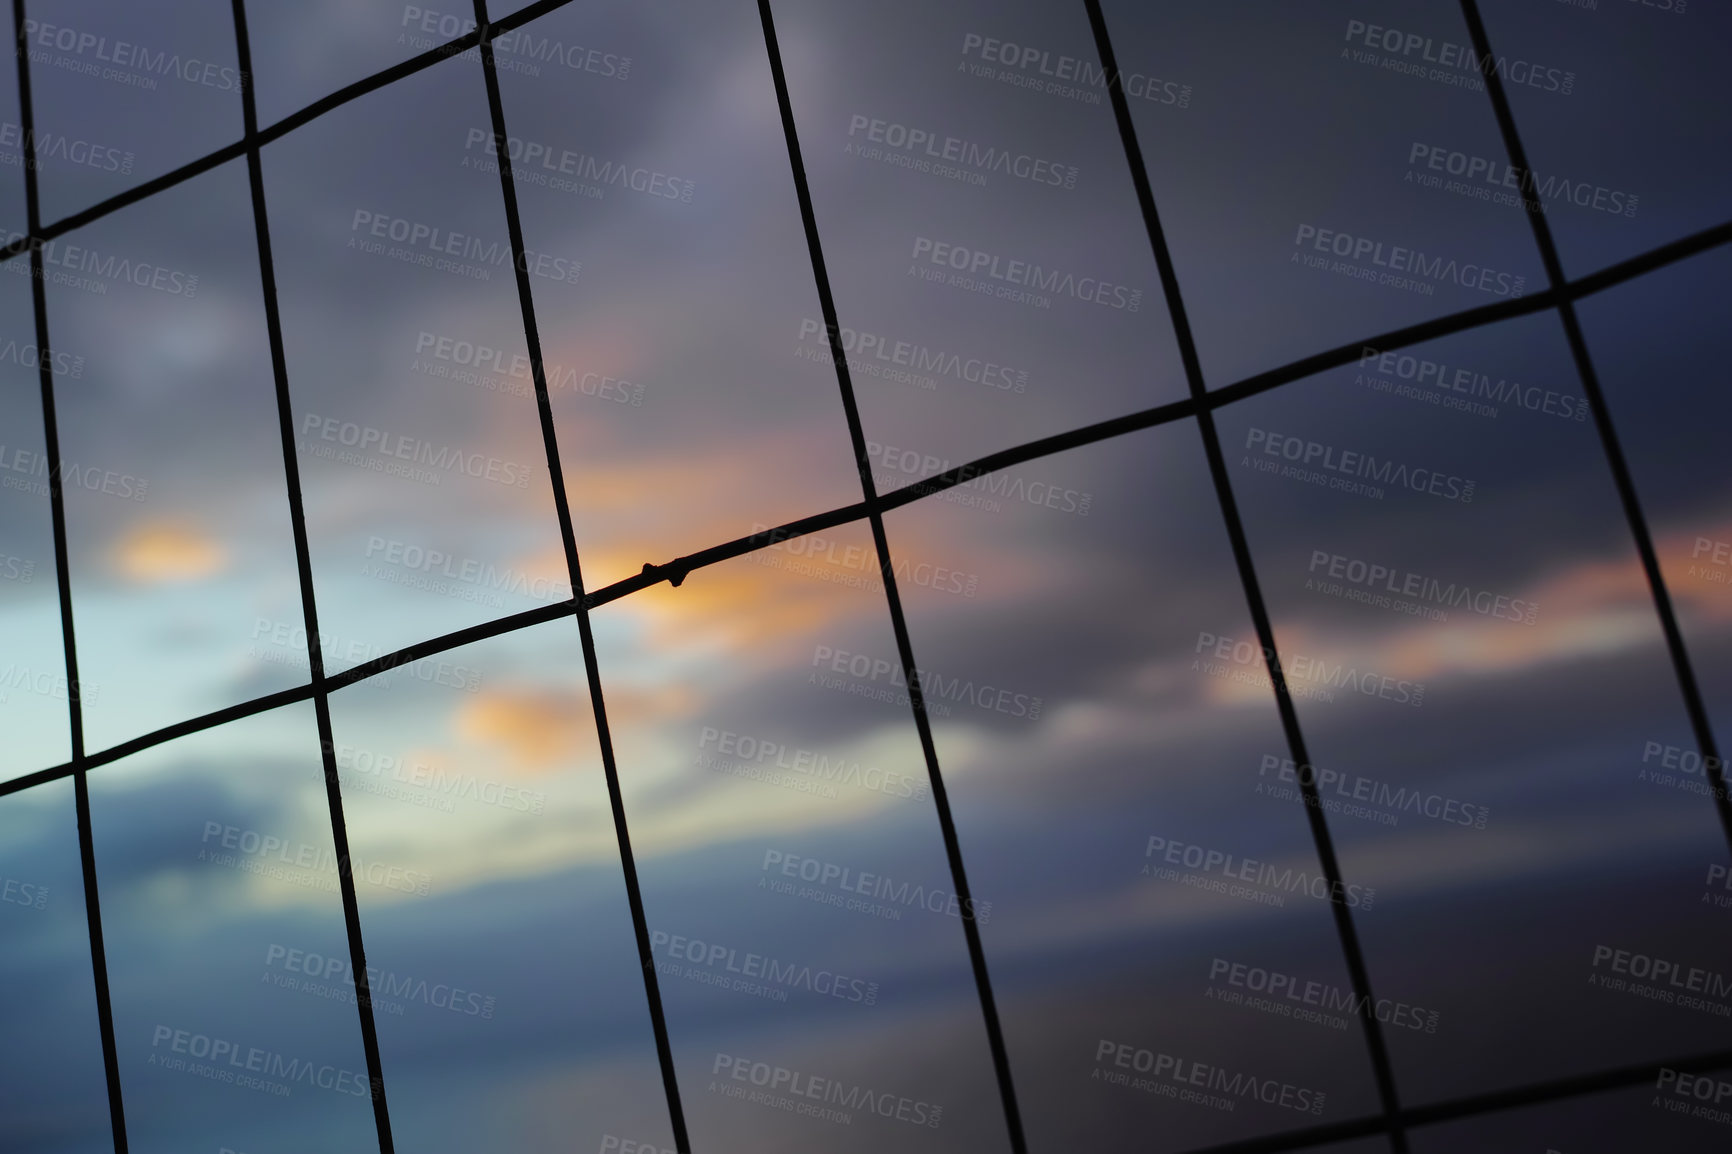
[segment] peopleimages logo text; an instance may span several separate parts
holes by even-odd
[[[854,113],[850,118],[849,137],[863,135],[867,141],[934,160],[949,162],[982,172],[999,174],[1067,189],[1076,187],[1078,167],[938,133],[929,129],[910,126]]]
[[[487,345],[421,330],[415,342],[415,354],[441,364],[437,365],[418,359],[415,366],[433,375],[499,392],[501,383],[484,374],[491,374],[510,379],[503,390],[515,396],[534,396],[532,360],[526,355]],[[643,402],[644,385],[590,371],[580,374],[577,368],[551,363],[543,360],[543,379],[550,394],[567,391],[639,407]]]
[[[1423,164],[1426,169],[1485,184],[1487,197],[1493,190],[1508,190],[1517,197],[1516,202],[1538,210],[1547,202],[1562,200],[1577,206],[1628,217],[1636,216],[1639,198],[1634,194],[1582,181],[1573,181],[1553,174],[1542,178],[1532,170],[1513,166],[1503,160],[1483,157],[1421,142],[1412,142],[1407,160],[1410,165]]]
[[[832,755],[711,726],[702,726],[697,746],[701,750],[710,750],[758,766],[765,765],[827,781],[859,786],[871,791],[904,798],[925,798],[928,782],[895,771],[868,764],[839,753]]]
[[[1080,278],[1070,272],[1046,267],[1023,260],[1006,258],[992,253],[918,235],[913,242],[911,259],[966,274],[1037,292],[1065,296],[1123,311],[1135,312],[1140,310],[1141,290],[1086,276]]]
[[[106,281],[122,282],[190,299],[197,294],[199,276],[152,263],[109,254],[84,246],[49,240],[40,246],[44,265],[74,273],[88,274]],[[8,230],[4,234],[5,243],[10,244],[25,240],[27,234]],[[99,280],[76,286],[88,289],[105,294],[108,289]],[[8,263],[23,275],[30,274],[30,264],[26,260]]]
[[[216,1080],[232,1082],[243,1072],[261,1075],[288,1083],[302,1082],[338,1092],[360,1096],[368,1093],[369,1083],[366,1075],[327,1064],[317,1064],[256,1047],[245,1047],[231,1041],[160,1024],[153,1029],[152,1050],[167,1044],[167,1052],[207,1060],[213,1065],[224,1063],[227,1068],[216,1071]],[[158,1055],[153,1054],[151,1064],[161,1064]]]
[[[598,187],[614,185],[654,197],[690,203],[695,189],[695,182],[641,167],[631,167],[541,142],[508,135],[505,141],[506,156],[514,164],[521,164],[531,169],[589,182]],[[499,144],[498,136],[485,128],[473,127],[466,132],[465,151],[482,150],[490,155],[495,154]]]
[[[1413,786],[1398,786],[1361,775],[1296,763],[1293,759],[1266,753],[1260,757],[1258,773],[1261,779],[1273,772],[1277,781],[1315,787],[1325,807],[1332,799],[1320,795],[1333,794],[1334,798],[1351,802],[1367,802],[1392,813],[1411,812],[1442,822],[1483,830],[1489,817],[1489,808],[1439,794],[1427,793]]]
[[[997,65],[1007,69],[996,78],[1024,87],[1093,104],[1100,104],[1100,92],[1119,86],[1128,97],[1181,108],[1189,107],[1193,86],[1177,81],[1155,77],[1141,72],[1115,73],[1110,79],[1103,68],[1094,61],[970,32],[965,34],[962,47],[963,67],[977,75],[990,76],[991,71],[968,66],[966,59],[973,56],[987,65]]]
[[[478,266],[489,265],[498,268],[508,265],[537,276],[561,282],[576,283],[581,271],[581,262],[525,249],[521,258],[514,258],[509,240],[489,240],[423,222],[358,208],[353,214],[351,226],[351,246],[365,236],[407,245],[407,250],[397,254],[413,263],[466,275],[481,274],[477,279],[486,279],[486,270]],[[443,258],[478,262],[476,266],[461,266]]]
[[[1385,1024],[1430,1034],[1437,1031],[1439,1013],[1387,998],[1372,999],[1369,995],[1283,972],[1216,957],[1210,962],[1209,977],[1212,987],[1206,996],[1213,996],[1215,986],[1226,986],[1305,1007],[1317,1007],[1325,1011],[1374,1019]]]
[[[545,793],[518,785],[509,785],[458,770],[450,770],[415,757],[406,760],[403,756],[379,752],[333,741],[329,745],[339,771],[350,771],[342,785],[385,795],[440,802],[442,812],[452,812],[454,800],[470,801],[498,808],[539,815],[545,812],[547,797]],[[422,792],[420,796],[391,788],[389,782],[398,782]]]
[[[942,1106],[899,1095],[887,1093],[736,1056],[717,1053],[711,1073],[802,1099],[824,1102],[851,1110],[864,1110],[880,1116],[932,1128],[939,1127],[942,1116]]]
[[[1496,75],[1513,83],[1567,96],[1572,92],[1576,76],[1574,71],[1491,53],[1480,56],[1471,46],[1350,18],[1346,26],[1344,41],[1412,60],[1416,70],[1423,65],[1435,65],[1430,71],[1439,74],[1438,79],[1454,76],[1464,81],[1472,79],[1477,91],[1479,77]]]
[[[32,152],[35,163],[56,159],[102,171],[131,174],[135,158],[132,152],[39,130],[26,132],[17,123],[0,121],[0,147],[13,148],[23,145]],[[22,151],[16,160],[0,161],[4,163],[22,163]]]
[[[1244,448],[1248,451],[1260,451],[1263,456],[1282,459],[1304,468],[1313,468],[1346,477],[1409,490],[1463,503],[1472,503],[1476,481],[1428,468],[1416,467],[1361,451],[1340,449],[1328,444],[1252,426],[1248,429]]]
[[[1249,1099],[1313,1115],[1322,1113],[1327,1095],[1316,1090],[1244,1073],[1233,1073],[1221,1067],[1109,1039],[1099,1039],[1095,1053],[1095,1062],[1108,1061],[1120,1070],[1130,1070],[1190,1087],[1200,1087],[1205,1091],[1214,1091],[1223,1096],[1221,1100],[1210,1100],[1208,1095],[1194,1099],[1198,1104],[1230,1109],[1237,1101]],[[1097,1066],[1095,1077],[1101,1079],[1103,1067]],[[1136,1089],[1152,1088],[1137,1084]]]
[[[1380,268],[1423,281],[1448,283],[1502,297],[1521,297],[1525,288],[1525,277],[1501,271],[1473,262],[1459,262],[1453,258],[1427,254],[1417,249],[1302,223],[1297,228],[1294,243],[1296,250],[1310,250],[1357,262],[1368,260],[1373,268],[1365,269],[1363,279],[1374,279],[1380,276],[1375,269]],[[1295,251],[1292,260],[1300,261],[1300,251]]]
[[[375,535],[369,537],[364,556],[410,571],[443,577],[518,596],[542,599],[564,599],[573,596],[570,584],[556,577],[530,575],[522,570],[454,555],[444,551]]]
[[[719,978],[729,974],[766,983],[777,990],[799,990],[869,1006],[877,1003],[878,983],[803,964],[782,961],[772,956],[741,951],[733,947],[658,930],[651,932],[652,951],[659,949],[675,962],[686,962],[716,972]]]
[[[148,493],[150,483],[147,479],[61,460],[59,478],[63,491],[79,488],[135,501],[143,501]],[[0,477],[0,488],[17,489],[44,497],[50,496],[51,490],[47,456],[43,453],[0,443],[0,473],[14,473],[22,475]],[[27,481],[25,477],[42,477],[44,482]]]
[[[370,997],[418,1001],[429,1006],[462,1015],[491,1019],[495,1010],[495,996],[465,990],[447,983],[430,982],[423,978],[406,977],[375,966],[366,966]],[[356,983],[352,964],[348,958],[272,943],[266,949],[266,966],[327,981],[334,978],[352,989]]]
[[[1296,696],[1310,696],[1294,681],[1309,682],[1322,691],[1341,689],[1417,707],[1422,705],[1425,692],[1423,684],[1378,673],[1341,662],[1332,663],[1326,658],[1290,653],[1279,662],[1290,693]],[[1271,686],[1266,666],[1280,655],[1251,642],[1200,631],[1194,652],[1245,667],[1258,667],[1255,673],[1242,669],[1238,674],[1203,657],[1194,658],[1192,668],[1213,676],[1226,676],[1245,683]]]
[[[1538,606],[1535,602],[1510,597],[1464,583],[1448,582],[1385,565],[1322,550],[1313,550],[1308,570],[1314,577],[1307,579],[1307,588],[1325,576],[1376,594],[1380,600],[1383,593],[1452,608],[1465,608],[1480,615],[1530,625],[1535,624]]]
[[[1151,834],[1146,843],[1144,873],[1150,873],[1149,863],[1159,862],[1198,871],[1290,893],[1303,893],[1317,899],[1358,908],[1371,909],[1375,898],[1375,888],[1333,881],[1322,875],[1241,857],[1232,853]]]
[[[1028,481],[1004,469],[985,471],[967,467],[957,485],[937,496],[939,500],[959,489],[969,489],[990,495],[1086,516],[1092,508],[1092,494],[1041,481]],[[912,477],[917,481],[955,468],[951,460],[914,450],[868,440],[868,458],[883,469],[874,471],[875,482],[896,489],[912,483],[901,478]]]
[[[845,355],[885,362],[914,371],[948,376],[968,382],[1019,394],[1027,391],[1028,371],[1024,368],[1015,368],[978,357],[966,357],[959,353],[932,349],[927,346],[864,331],[829,325],[813,318],[802,318],[798,339],[827,344],[833,339],[839,342]],[[851,359],[848,367],[857,367],[859,362]]]
[[[307,412],[299,428],[303,438],[313,433],[324,441],[444,471],[521,488],[527,487],[531,471],[530,466],[406,435],[396,434],[370,426]]]
[[[492,35],[491,42],[499,68],[507,68],[514,57],[534,75],[539,75],[536,63],[554,63],[571,70],[623,81],[629,78],[633,58],[624,54],[567,43],[528,27]],[[477,26],[472,12],[460,15],[406,4],[400,26],[413,32],[453,39],[474,31]],[[466,59],[476,52],[473,48],[462,54]],[[508,70],[522,71],[520,67]]]
[[[947,677],[929,670],[916,669],[913,677],[924,699],[969,703],[978,707],[1016,717],[1039,719],[1043,699],[963,678]],[[874,682],[885,678],[896,688],[907,689],[901,663],[818,644],[811,663],[813,667],[826,667],[830,672]],[[817,678],[809,674],[809,683]]]
[[[330,873],[358,879],[400,892],[426,896],[430,890],[431,876],[423,872],[375,860],[369,862],[355,856],[340,856],[334,849],[303,842],[291,842],[279,836],[208,820],[204,826],[199,859],[219,865],[234,865],[245,859],[218,853],[217,849],[236,851],[245,857],[320,873]],[[209,846],[214,837],[217,847]],[[246,872],[260,873],[256,868]]]
[[[855,575],[841,574],[839,583],[877,589],[882,570],[870,546],[850,545],[816,534],[790,533],[756,521],[751,529],[754,534],[769,531],[771,539],[770,550],[807,560],[789,565],[765,552],[760,553],[765,563],[813,575],[828,576],[826,566],[853,571]],[[972,598],[979,591],[980,575],[929,562],[916,562],[905,556],[893,558],[892,570],[898,582]]]
[[[1371,346],[1364,346],[1357,366],[1442,394],[1459,394],[1556,416],[1563,420],[1584,421],[1588,413],[1587,401],[1580,396],[1560,393],[1501,377],[1494,379],[1486,373],[1404,353],[1384,351]],[[1461,409],[1473,405],[1475,411],[1485,408],[1470,400],[1447,406]]]
[[[1630,951],[1603,944],[1595,944],[1592,955],[1592,966],[1596,971],[1603,967],[1611,972],[1648,982],[1670,994],[1682,991],[1684,995],[1702,994],[1721,999],[1732,997],[1732,978],[1719,972],[1703,969],[1673,960]]]
[[[954,893],[906,881],[898,882],[890,877],[775,849],[767,849],[761,867],[762,873],[778,872],[782,875],[824,887],[892,902],[907,907],[921,907],[935,913],[986,923],[990,915],[991,903],[970,898],[961,900]],[[759,888],[769,888],[768,879],[760,878]]]
[[[142,75],[128,81],[146,89],[155,89],[155,78],[172,76],[183,81],[223,91],[239,91],[247,85],[247,74],[233,67],[121,40],[114,40],[74,28],[25,19],[23,37],[26,48],[51,49],[115,66],[107,69],[85,66],[75,70],[101,76],[105,79],[127,79],[120,69],[131,69]],[[47,59],[40,53],[31,53],[32,61]]]

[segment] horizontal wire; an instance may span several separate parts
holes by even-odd
[[[199,158],[20,237],[0,247],[0,264],[28,252],[34,240],[50,241],[245,155],[254,140],[261,147],[345,104],[479,45],[479,30],[473,30],[461,36],[366,77],[317,100],[249,136],[219,148]],[[541,0],[506,17],[490,22],[495,34],[507,32],[572,2],[568,0]]]
[[[665,580],[676,587],[693,571],[817,531],[873,517],[1014,465],[1211,411],[1357,360],[1369,349],[1384,352],[1557,307],[1732,241],[1731,222],[1708,228],[1542,292],[1455,313],[1308,356],[1209,392],[1200,403],[1188,398],[1047,437],[982,457],[872,499],[796,520],[659,564],[645,564],[641,572],[583,596],[505,617],[411,645],[324,678],[198,716],[0,784],[1,797],[122,759],[164,743],[344,688],[437,653],[548,622],[609,603]],[[1268,1154],[1532,1104],[1642,1083],[1661,1065],[1686,1071],[1732,1067],[1732,1050],[1661,1063],[1647,1063],[1400,1110],[1393,1117],[1375,1116],[1201,1149],[1196,1154]],[[0,246],[0,263],[27,254],[34,248],[176,186],[280,138],[335,109],[479,45],[482,32],[477,29],[328,94],[258,132]],[[513,30],[572,1],[540,0],[490,24],[492,36]]]
[[[801,518],[655,565],[646,563],[639,573],[583,595],[584,608],[594,609],[664,581],[678,587],[691,572],[809,534],[887,512],[1012,466],[1195,415],[1198,405],[1186,398],[995,452],[876,497]],[[1732,222],[1695,233],[1565,285],[1523,299],[1474,308],[1343,345],[1209,391],[1202,404],[1215,410],[1360,358],[1367,348],[1390,351],[1552,307],[1562,298],[1580,299],[1732,241]],[[324,678],[328,693],[437,653],[575,614],[579,601],[567,599],[421,641]],[[315,687],[310,683],[188,719],[84,756],[81,763],[88,767],[102,765],[183,736],[313,696]],[[77,763],[69,762],[0,782],[0,796],[69,776]]]
[[[1732,1067],[1732,1050],[1718,1050],[1679,1058],[1628,1065],[1400,1109],[1395,1120],[1408,1127],[1431,1125],[1506,1110],[1549,1103],[1588,1094],[1639,1086],[1654,1078],[1661,1068],[1693,1073]],[[1330,1124],[1285,1131],[1256,1138],[1192,1149],[1185,1154],[1279,1154],[1329,1143],[1386,1133],[1391,1122],[1382,1115],[1371,1115]]]

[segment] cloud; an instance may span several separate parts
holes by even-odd
[[[1645,574],[1632,550],[1573,563],[1542,576],[1505,599],[1538,607],[1531,626],[1472,610],[1467,602],[1449,609],[1448,632],[1440,633],[1423,620],[1356,638],[1303,622],[1281,630],[1280,646],[1285,667],[1299,654],[1320,661],[1322,667],[1348,666],[1400,679],[1422,682],[1448,677],[1517,673],[1563,662],[1645,647],[1661,640],[1660,625]],[[1718,629],[1732,618],[1732,597],[1703,572],[1706,567],[1691,558],[1700,537],[1694,533],[1666,534],[1655,545],[1672,600],[1691,613],[1701,629]],[[1216,680],[1208,686],[1211,699],[1219,703],[1260,704],[1268,699],[1259,664],[1245,681]],[[1723,539],[1732,535],[1732,525],[1712,530]]]
[[[230,557],[223,545],[190,524],[172,521],[155,521],[136,526],[126,532],[111,549],[111,562],[115,571],[130,581],[147,584],[201,580],[218,575],[227,569]]]
[[[547,690],[486,690],[463,704],[452,722],[457,733],[466,740],[502,749],[507,756],[505,765],[522,773],[539,774],[568,765],[577,759],[592,756],[595,750],[593,715],[587,693],[578,688],[570,692]]]

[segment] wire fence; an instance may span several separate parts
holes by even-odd
[[[0,260],[29,260],[69,711],[71,760],[0,783],[0,796],[70,777],[73,781],[96,998],[115,1150],[125,1154],[128,1144],[109,990],[89,807],[87,772],[153,746],[296,702],[312,701],[318,726],[333,840],[339,863],[351,860],[332,734],[329,696],[389,670],[469,643],[566,618],[576,619],[668,1113],[678,1151],[691,1151],[607,716],[590,612],[664,581],[678,587],[692,571],[765,549],[791,538],[864,521],[869,528],[955,893],[964,911],[974,905],[923,693],[883,515],[1009,466],[1173,422],[1196,422],[1247,607],[1261,644],[1289,755],[1298,766],[1311,764],[1213,417],[1217,410],[1356,360],[1367,345],[1387,352],[1537,312],[1556,313],[1634,540],[1728,844],[1732,845],[1732,816],[1717,746],[1653,539],[1575,311],[1575,302],[1732,241],[1732,221],[1683,238],[1575,280],[1565,277],[1545,214],[1526,212],[1548,284],[1540,291],[1353,341],[1219,388],[1208,388],[1100,1],[1083,0],[1186,377],[1184,399],[1028,442],[927,477],[890,493],[877,491],[824,254],[769,0],[758,0],[766,48],[813,275],[859,477],[861,500],[644,568],[641,573],[592,591],[585,590],[550,401],[492,41],[564,6],[569,0],[541,0],[497,21],[474,0],[474,30],[333,93],[262,129],[251,84],[241,84],[244,132],[240,140],[66,218],[46,224],[40,218],[24,0],[13,0],[28,233],[0,250]],[[404,647],[337,673],[325,672],[292,415],[260,149],[334,109],[471,49],[478,49],[514,266],[515,282],[572,597]],[[44,244],[233,160],[246,158],[310,671],[308,683],[177,723],[96,752],[85,748],[43,262]],[[1403,1106],[1380,1023],[1374,1015],[1360,1015],[1366,1052],[1375,1078],[1380,1112],[1363,1117],[1206,1148],[1212,1154],[1292,1150],[1383,1134],[1395,1152],[1408,1150],[1408,1130],[1521,1106],[1638,1085],[1652,1078],[1656,1064],[1689,1073],[1732,1066],[1732,1049],[1654,1061],[1421,1106]],[[394,1150],[354,879],[348,868],[337,871],[379,1146],[385,1154]],[[1011,1150],[1027,1154],[1014,1077],[976,918],[964,912],[962,924]],[[1314,775],[1299,775],[1313,845],[1333,895],[1347,892]],[[1354,994],[1359,1005],[1375,1002],[1372,981],[1348,903],[1334,898],[1330,909]],[[1502,80],[1495,70],[1484,72],[1486,91],[1511,165],[1527,170],[1526,155]],[[231,0],[239,71],[252,75],[245,0]],[[1476,0],[1460,0],[1475,54],[1493,58]]]

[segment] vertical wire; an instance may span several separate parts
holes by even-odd
[[[100,908],[84,743],[81,689],[77,659],[57,415],[50,352],[34,130],[34,118],[24,0],[13,0],[30,265],[35,333],[39,366],[39,379],[59,603],[68,694],[68,713],[76,819],[94,986],[115,1154],[127,1154],[128,1145]]]
[[[813,272],[860,481],[865,498],[889,613],[955,891],[962,910],[961,919],[1011,1147],[1015,1154],[1026,1154],[1026,1144],[1008,1056],[947,791],[944,784],[900,596],[847,361],[800,147],[769,0],[759,0],[758,5]]]
[[[1630,531],[1634,539],[1696,742],[1712,787],[1716,808],[1728,845],[1732,848],[1732,804],[1712,728],[1634,482],[1569,293],[1559,254],[1544,212],[1530,208],[1523,205],[1542,258],[1549,286],[1557,295],[1559,313],[1572,359],[1590,408]],[[1531,171],[1475,0],[1460,0],[1463,14],[1510,162],[1526,182]]]
[[[690,1154],[690,1145],[628,825],[608,719],[589,612],[583,604],[584,587],[547,384],[520,217],[508,151],[508,139],[492,44],[493,29],[488,18],[485,0],[473,0],[497,162],[513,258],[516,286],[529,356],[548,469],[570,583],[573,590],[585,668],[640,964],[674,1141],[680,1154]]]
[[[1084,0],[1107,82],[1117,124],[1167,303],[1213,482],[1243,588],[1273,687],[1279,716],[1295,764],[1311,765],[1295,708],[1282,671],[1271,621],[1260,587],[1244,526],[1233,494],[1193,336],[1131,116],[1099,0]],[[1331,886],[1330,907],[1356,998],[1362,1006],[1375,1005],[1367,967],[1349,906],[1338,896],[1346,892],[1314,774],[1300,774],[1305,811],[1323,872]],[[1391,1144],[1396,1154],[1405,1154],[1408,1148],[1397,1089],[1381,1025],[1374,1014],[1360,1013],[1360,1020]]]
[[[241,88],[248,175],[273,375],[286,488],[293,534],[314,705],[348,947],[378,1143],[381,1154],[395,1154],[391,1128],[340,784],[324,669],[297,451],[294,438],[292,409],[266,204],[244,0],[232,0]]]

